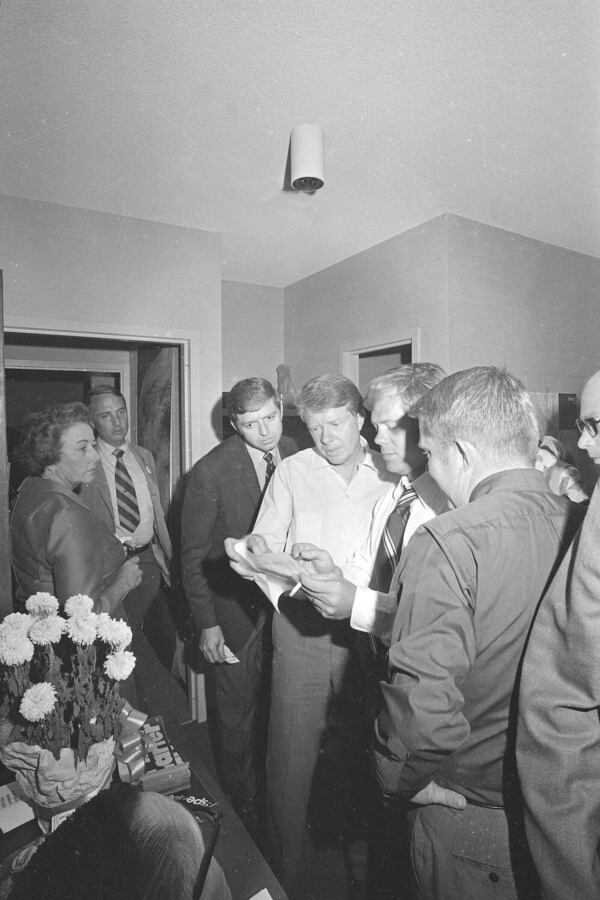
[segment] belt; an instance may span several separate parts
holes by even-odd
[[[134,548],[129,545],[125,544],[123,545],[127,555],[127,559],[131,558],[131,557],[140,555],[142,554],[151,547],[151,542],[150,542],[140,547],[136,547]]]
[[[503,810],[505,806],[497,805],[487,804],[467,798],[467,804],[470,805],[481,808]]]

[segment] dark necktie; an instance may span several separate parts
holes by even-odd
[[[266,489],[273,474],[276,468],[273,455],[271,452],[264,452],[263,458],[266,464],[266,475],[264,487]]]
[[[389,592],[394,572],[397,566],[402,546],[402,542],[412,503],[416,498],[416,493],[411,486],[405,488],[387,520],[377,551],[370,584],[371,588],[383,592]]]
[[[116,457],[115,478],[117,504],[120,524],[123,528],[131,533],[135,531],[140,522],[140,516],[136,493],[132,480],[122,458],[124,453],[123,449],[115,449],[112,454]]]
[[[392,580],[401,552],[403,538],[411,507],[417,495],[411,486],[407,486],[403,491],[388,518],[378,546],[369,587],[373,589],[385,593],[389,592]],[[387,651],[382,642],[375,635],[368,633],[368,642],[359,636],[358,646],[367,677],[368,704],[372,710],[378,711],[380,707],[380,694],[378,681],[386,678],[386,661]]]

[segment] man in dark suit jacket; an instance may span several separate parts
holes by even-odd
[[[110,385],[98,385],[89,394],[89,407],[97,437],[97,448],[100,458],[91,483],[82,485],[81,497],[99,519],[103,520],[122,542],[130,555],[139,558],[143,581],[126,597],[123,605],[133,632],[132,649],[136,656],[136,668],[133,675],[137,688],[136,694],[129,690],[131,702],[142,704],[151,684],[150,673],[150,648],[142,633],[143,621],[161,588],[162,579],[170,585],[171,544],[160,499],[155,461],[151,451],[127,441],[129,426],[127,407],[124,397]],[[137,511],[134,519],[125,519],[121,514],[116,477],[119,458],[126,470],[129,489],[134,492]],[[144,670],[148,671],[148,678],[145,683]]]
[[[242,537],[251,531],[267,483],[279,461],[295,452],[297,447],[291,439],[283,437],[281,408],[275,389],[264,378],[248,378],[235,384],[228,395],[227,411],[236,433],[214,448],[195,464],[188,477],[182,511],[182,581],[197,630],[199,647],[206,660],[214,666],[220,751],[219,757],[223,786],[241,813],[251,805],[256,796],[255,741],[255,723],[263,663],[263,633],[268,607],[261,591],[231,570],[224,546],[225,537]],[[240,662],[226,662],[232,653]]]

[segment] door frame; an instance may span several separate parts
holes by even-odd
[[[339,364],[341,373],[357,384],[359,379],[359,362],[361,356],[382,350],[391,349],[398,346],[410,344],[412,361],[418,363],[421,359],[421,328],[417,327],[414,331],[405,332],[403,337],[383,343],[356,347],[347,346],[339,344]]]
[[[200,332],[193,331],[169,330],[165,332],[144,326],[127,327],[122,324],[87,322],[85,329],[66,328],[64,322],[40,319],[33,324],[13,316],[6,316],[4,324],[4,333],[19,333],[44,336],[88,338],[102,340],[179,345],[181,352],[181,419],[182,461],[184,470],[190,467],[197,438],[195,433],[199,430],[193,428],[191,412],[192,407],[191,384],[200,382],[199,368],[200,362]]]

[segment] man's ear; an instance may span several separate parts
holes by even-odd
[[[229,421],[231,425],[235,432],[239,434],[240,433],[238,428],[236,422],[233,417],[229,417]]]
[[[356,413],[359,427],[359,431],[361,431],[364,424],[365,418],[365,416],[359,412],[357,414]]]

